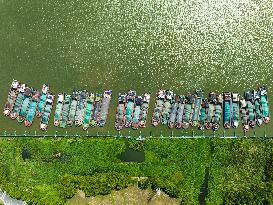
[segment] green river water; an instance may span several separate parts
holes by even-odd
[[[252,89],[264,84],[268,86],[270,95],[272,95],[273,63],[273,6],[272,1],[240,0],[215,0],[177,1],[149,0],[145,1],[133,0],[86,0],[68,1],[39,0],[35,1],[23,0],[0,0],[0,105],[4,105],[12,78],[28,83],[38,89],[45,83],[49,83],[52,91],[56,94],[63,91],[70,92],[75,88],[80,89],[87,89],[94,92],[112,88],[113,94],[108,121],[104,129],[93,129],[93,132],[102,131],[114,132],[114,121],[118,92],[123,92],[129,89],[134,89],[139,93],[146,91],[152,92],[152,100],[149,115],[149,126],[141,132],[148,134],[151,130],[157,136],[162,129],[164,134],[169,135],[170,131],[166,127],[152,128],[150,123],[156,91],[160,88],[166,89],[170,88],[180,94],[200,88],[206,91],[238,91],[243,93],[244,89]],[[23,132],[27,128],[0,115],[0,130]],[[257,129],[258,135],[266,131],[268,135],[273,134],[272,124]],[[37,119],[33,126],[26,130],[32,132],[39,127]],[[79,128],[69,128],[69,132],[82,132]],[[56,132],[51,121],[49,132]],[[229,130],[226,135],[232,135],[235,130]],[[191,134],[192,128],[182,133]],[[174,134],[181,134],[181,131],[174,130]],[[241,127],[236,133],[242,133]],[[252,130],[249,135],[253,134]]]

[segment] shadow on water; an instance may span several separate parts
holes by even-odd
[[[127,138],[125,142],[126,148],[126,149],[124,153],[123,153],[118,157],[121,161],[126,162],[144,162],[145,158],[145,154],[143,148],[139,150],[136,150],[129,147],[128,139]]]
[[[199,200],[200,205],[205,205],[205,199],[208,194],[208,189],[209,173],[209,168],[207,167],[205,171],[205,174],[204,181],[200,189]]]

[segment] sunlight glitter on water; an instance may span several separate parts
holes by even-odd
[[[84,83],[88,80],[99,85],[107,85],[115,88],[121,81],[126,87],[126,81],[144,84],[153,89],[157,89],[166,86],[178,89],[183,86],[189,89],[202,88],[218,88],[222,90],[229,89],[233,87],[242,89],[272,82],[273,77],[272,66],[273,22],[267,19],[272,19],[273,13],[272,2],[268,1],[259,2],[250,0],[214,0],[180,1],[176,0],[168,2],[162,0],[150,1],[121,1],[117,0],[100,3],[92,3],[86,0],[80,3],[68,1],[62,5],[58,3],[51,3],[55,11],[50,19],[45,12],[44,22],[48,27],[48,32],[55,32],[61,39],[59,51],[65,58],[70,59],[70,69],[79,74],[80,81]],[[269,84],[269,90],[273,86]]]

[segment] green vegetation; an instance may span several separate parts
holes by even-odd
[[[116,134],[114,126],[118,92],[134,89],[139,93],[150,92],[152,97],[149,112],[147,128],[142,130],[142,134],[157,137],[161,136],[182,135],[203,134],[194,128],[183,130],[173,129],[173,134],[166,126],[152,127],[150,122],[155,98],[155,92],[159,89],[171,89],[180,94],[200,88],[206,91],[237,91],[242,93],[246,89],[252,89],[263,84],[268,86],[269,102],[271,102],[273,88],[272,55],[272,23],[273,9],[271,1],[255,2],[230,1],[226,0],[209,3],[205,0],[191,1],[167,1],[157,0],[148,2],[139,0],[95,1],[58,1],[40,0],[34,1],[0,0],[0,76],[2,76],[0,83],[0,105],[4,105],[12,79],[17,79],[39,89],[43,83],[49,83],[52,93],[70,92],[74,89],[86,89],[93,92],[101,92],[105,89],[112,89],[113,93],[108,120],[104,128],[89,129],[89,134],[104,133]],[[148,180],[138,182],[141,188],[155,188],[159,187],[171,196],[180,198],[184,204],[198,204],[198,195],[205,176],[205,169],[209,167],[209,194],[206,199],[209,204],[251,204],[272,203],[273,165],[272,141],[268,139],[264,141],[255,139],[199,139],[190,140],[160,139],[148,140],[141,144],[130,141],[129,146],[140,150],[144,148],[146,159],[144,163],[122,163],[117,157],[125,150],[124,139],[85,139],[80,139],[0,139],[0,186],[12,196],[18,197],[38,205],[60,205],[75,194],[77,189],[83,189],[88,196],[107,194],[112,190],[119,190],[132,184],[131,176],[146,176]],[[23,133],[38,130],[38,119],[29,129],[7,118],[0,114],[0,131]],[[51,118],[48,134],[60,133],[65,135],[65,131],[83,136],[87,134],[79,128],[55,129]],[[256,129],[256,136],[273,135],[272,120],[270,124]],[[20,155],[25,148],[30,152],[31,158],[24,161]],[[123,134],[139,135],[139,131],[128,130],[122,130]],[[226,136],[234,134],[235,129],[226,130]],[[235,131],[237,136],[243,134],[241,128]],[[251,130],[246,136],[253,136],[255,130]],[[223,135],[222,127],[215,135]],[[204,131],[206,136],[214,134],[210,131]],[[273,114],[273,105],[269,111]]]
[[[273,199],[272,195],[273,191],[272,186],[273,181],[272,178],[273,170],[272,161],[273,145],[272,141],[261,141],[242,139],[244,140],[233,140],[229,141],[223,140],[219,140],[213,141],[211,145],[212,149],[212,153],[210,171],[210,178],[209,185],[210,191],[207,200],[208,204],[231,204],[235,205],[244,204],[273,204]]]
[[[26,139],[0,140],[1,180],[0,187],[7,191],[11,196],[15,196],[38,205],[64,204],[66,200],[74,196],[78,189],[83,190],[87,196],[107,195],[113,190],[120,190],[136,183],[130,178],[138,176],[149,178],[138,182],[138,186],[143,189],[152,188],[161,188],[164,192],[173,197],[178,198],[184,203],[198,204],[199,193],[204,180],[205,168],[209,167],[209,194],[206,198],[207,204],[261,204],[265,202],[272,203],[273,163],[272,157],[273,153],[272,140],[244,139],[230,139],[168,140],[148,140],[143,143],[129,142],[130,146],[143,147],[145,151],[145,163],[123,163],[116,157],[126,150],[123,139],[110,139],[106,138],[96,139]],[[21,154],[26,149],[30,152],[31,158],[23,161]]]

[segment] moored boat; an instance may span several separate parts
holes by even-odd
[[[85,90],[84,90],[80,92],[80,98],[77,108],[75,116],[75,125],[77,126],[81,126],[83,124],[84,110],[86,103],[86,101],[88,97],[88,92]]]
[[[259,88],[260,92],[260,94],[262,108],[263,120],[265,124],[266,122],[266,124],[270,122],[269,106],[268,101],[267,88],[264,86],[263,86]]]
[[[15,101],[14,105],[10,114],[11,119],[14,119],[12,120],[16,119],[19,114],[23,100],[24,100],[24,94],[26,86],[25,84],[21,84],[19,90],[18,90],[19,92]]]
[[[46,103],[47,96],[49,91],[49,86],[47,84],[43,84],[42,89],[42,95],[41,95],[39,103],[37,109],[36,113],[36,117],[38,117],[38,118],[42,116]]]
[[[73,124],[74,124],[76,112],[77,107],[80,97],[79,92],[75,90],[72,92],[71,99],[72,99],[69,111],[68,119],[67,124],[70,128]]]
[[[224,120],[223,124],[224,128],[229,129],[231,127],[232,117],[232,97],[231,92],[228,92],[224,93],[224,104],[223,108],[224,110],[223,115],[224,113],[223,122]]]
[[[232,126],[233,128],[237,128],[239,126],[240,116],[240,104],[239,106],[240,101],[240,97],[239,93],[232,93]]]
[[[182,123],[185,109],[186,104],[184,103],[186,103],[186,99],[184,95],[180,95],[179,98],[179,102],[177,112],[175,124],[175,127],[178,129],[182,127]]]
[[[213,120],[213,125],[212,129],[215,131],[219,129],[220,125],[220,122],[222,110],[223,102],[223,98],[222,94],[218,94],[217,97],[217,101],[215,109],[215,112]]]
[[[135,102],[135,107],[133,115],[132,124],[132,129],[136,129],[134,130],[138,129],[140,123],[141,117],[141,109],[143,101],[142,100],[142,96],[137,96]]]
[[[4,105],[3,113],[5,116],[9,116],[12,110],[16,100],[17,94],[18,96],[20,84],[19,81],[15,80],[13,80],[13,81],[10,88],[6,102],[5,107]]]
[[[190,93],[188,93],[186,97],[186,102],[185,109],[182,122],[182,128],[187,129],[189,126],[191,122],[192,118],[192,114],[194,109],[195,101],[195,96]]]
[[[100,127],[104,127],[106,123],[108,115],[109,108],[112,94],[112,90],[105,90],[102,97],[102,101],[99,109],[100,110],[98,116],[97,123],[98,121],[98,126]]]
[[[254,128],[256,123],[256,115],[255,111],[254,98],[253,93],[250,91],[246,91],[244,94],[244,96],[246,100],[248,110],[249,118],[249,126],[252,128]]]
[[[54,101],[54,95],[50,94],[48,94],[46,101],[46,103],[43,114],[42,115],[40,125],[40,129],[44,131],[47,130],[48,126],[51,113]]]
[[[173,91],[171,90],[166,90],[165,95],[165,100],[163,104],[163,107],[161,117],[161,124],[164,125],[168,124],[170,116],[172,105],[174,103],[174,99],[175,95]]]
[[[165,99],[165,90],[159,90],[156,97],[155,107],[153,112],[152,119],[152,125],[154,126],[158,126],[160,122],[161,118],[161,117],[163,106]]]
[[[139,127],[144,128],[142,127],[146,127],[148,113],[150,100],[150,93],[144,93],[144,95],[142,95],[142,99],[141,112],[141,116],[140,120]]]
[[[35,115],[35,114],[37,107],[38,104],[41,96],[41,92],[36,90],[37,91],[34,91],[32,98],[32,100],[30,104],[29,109],[28,109],[26,117],[25,122],[24,122],[26,127],[28,127],[32,125]]]
[[[207,121],[207,116],[209,108],[209,104],[208,99],[204,98],[202,99],[201,112],[200,110],[199,124],[198,128],[201,130],[204,130],[205,129],[206,119]]]
[[[253,90],[254,103],[256,116],[256,124],[259,126],[261,126],[263,122],[262,108],[260,96],[260,91],[257,91]]]
[[[119,93],[118,100],[118,105],[116,111],[115,127],[118,131],[122,129],[125,123],[125,115],[126,99],[126,94],[124,93]]]
[[[33,88],[26,86],[24,94],[24,99],[22,103],[21,108],[17,117],[17,121],[20,123],[24,122],[25,119],[27,114],[28,109],[32,100],[33,90]]]
[[[199,118],[201,107],[202,100],[204,96],[204,94],[203,90],[196,90],[195,96],[196,96],[195,104],[193,113],[191,125],[193,126],[197,126],[198,124]]]
[[[242,124],[244,132],[248,132],[249,130],[249,117],[247,104],[245,99],[241,99],[240,102],[240,109],[242,121]]]
[[[89,128],[90,124],[91,117],[94,107],[94,103],[95,95],[92,93],[90,93],[90,94],[87,98],[84,111],[83,120],[83,130],[87,130]]]
[[[62,116],[60,122],[60,127],[62,128],[66,128],[68,119],[69,112],[70,108],[71,100],[71,95],[65,94],[64,103],[62,110]]]
[[[136,91],[131,90],[127,93],[126,100],[125,117],[125,127],[127,127],[127,128],[131,126],[132,122],[133,114],[135,106],[135,103]]]
[[[215,112],[217,100],[216,97],[217,97],[216,94],[217,93],[211,92],[209,94],[209,105],[207,119],[205,125],[206,129],[211,129],[213,126],[213,122],[212,122]]]
[[[56,127],[60,125],[60,123],[62,116],[62,111],[64,103],[64,95],[65,94],[61,93],[59,95],[58,93],[57,103],[55,111],[54,120],[54,126],[56,126]]]
[[[175,125],[177,113],[180,102],[180,96],[176,95],[174,98],[174,103],[172,105],[171,109],[170,118],[168,123],[168,127],[171,128],[173,128]]]
[[[101,105],[102,99],[102,94],[96,93],[94,103],[94,107],[93,112],[91,116],[91,121],[90,126],[92,127],[96,127],[97,125],[97,121]]]

